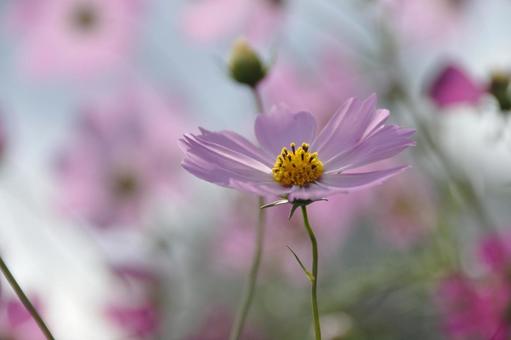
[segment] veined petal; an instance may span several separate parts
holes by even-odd
[[[238,165],[240,166],[249,168],[262,173],[271,173],[271,168],[252,157],[229,148],[218,144],[212,143],[207,140],[191,134],[186,134],[182,140],[185,145],[189,147],[187,151],[199,155],[205,159],[218,164],[230,165],[234,167]]]
[[[332,117],[321,132],[316,140],[311,144],[311,150],[317,151],[322,159],[328,159],[342,152],[350,149],[366,136],[369,129],[373,130],[382,124],[388,116],[380,110],[376,110],[376,95],[372,95],[361,103],[357,100],[351,99]]]
[[[381,127],[389,117],[390,116],[390,112],[386,109],[378,109],[373,120],[369,126],[368,126],[364,135],[362,138],[363,139],[365,138]]]
[[[212,183],[227,187],[228,187],[230,182],[233,178],[237,178],[239,180],[259,182],[264,182],[272,179],[270,176],[261,176],[258,174],[250,173],[240,173],[240,171],[234,171],[229,169],[223,168],[204,160],[204,159],[191,155],[185,159],[181,164],[183,168],[197,177]]]
[[[231,180],[228,186],[239,190],[256,194],[264,196],[272,196],[283,197],[287,195],[295,189],[292,188],[284,187],[278,184],[273,181],[267,182],[252,182],[236,180]]]
[[[309,144],[314,140],[316,129],[316,122],[312,114],[308,112],[304,112],[292,113],[282,105],[274,108],[270,114],[258,116],[255,123],[255,134],[262,147],[275,157],[280,153],[283,147],[289,147],[290,143],[295,143],[299,145],[304,142]]]
[[[294,187],[294,189],[289,195],[288,199],[291,201],[298,199],[306,200],[311,199],[318,199],[323,198],[337,194],[346,194],[372,186],[380,184],[391,177],[409,168],[409,166],[400,166],[394,168],[370,172],[341,174],[324,174],[318,182],[313,183],[307,187]]]
[[[415,130],[411,129],[402,129],[395,125],[390,125],[381,127],[370,135],[364,140],[350,150],[341,153],[328,160],[324,164],[326,173],[334,173],[370,164],[396,155],[408,147],[415,145],[415,142],[410,138],[415,134]]]
[[[352,191],[361,189],[381,183],[387,179],[409,168],[409,166],[398,166],[390,169],[373,171],[371,172],[351,173],[331,174],[324,174],[318,184],[322,186],[331,188],[334,191],[338,189],[346,191]]]
[[[311,148],[316,151],[322,149],[328,141],[332,139],[332,138],[336,132],[336,130],[341,124],[344,118],[350,110],[357,111],[360,105],[360,102],[354,98],[350,98],[338,109],[323,128],[315,140],[311,145]]]
[[[199,129],[201,133],[200,139],[210,141],[208,142],[214,143],[239,152],[253,158],[270,167],[270,169],[273,165],[275,160],[273,155],[269,155],[266,151],[257,146],[242,136],[236,133],[231,131],[212,132],[200,127]]]
[[[180,145],[185,150],[185,158],[182,165],[187,170],[199,177],[208,181],[224,186],[228,186],[231,179],[259,182],[271,181],[271,168],[246,154],[238,151],[232,148],[211,142],[204,135],[196,136],[187,133],[180,141]]]

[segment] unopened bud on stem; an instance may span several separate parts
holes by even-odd
[[[264,79],[266,75],[266,69],[258,55],[250,46],[246,40],[242,39],[238,39],[233,46],[229,62],[229,67],[230,75],[235,81],[252,87],[256,87],[260,81]]]

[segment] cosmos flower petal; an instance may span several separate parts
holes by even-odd
[[[252,193],[257,194],[263,196],[271,196],[284,197],[296,189],[292,187],[290,188],[279,185],[273,181],[271,182],[259,183],[247,181],[231,180],[228,187],[234,188],[238,190]]]
[[[333,189],[329,187],[324,186],[318,183],[312,183],[306,187],[293,187],[293,191],[289,194],[288,199],[291,202],[298,200],[314,200],[323,198],[336,193],[347,192],[346,190],[337,189]]]
[[[370,172],[360,173],[338,174],[326,174],[322,176],[321,180],[306,187],[294,187],[294,190],[290,193],[288,198],[291,202],[298,199],[301,200],[313,200],[327,197],[333,195],[343,193],[347,193],[380,184],[389,178],[407,169],[409,166],[400,166],[394,168]]]
[[[372,95],[362,102],[354,99],[348,100],[342,108],[336,112],[336,113],[325,126],[317,138],[311,146],[311,149],[318,152],[323,159],[328,159],[348,149],[360,142],[367,134],[368,129],[373,129],[382,124],[386,118],[384,113],[376,109],[376,95]]]
[[[203,128],[199,128],[201,134],[200,138],[216,144],[225,146],[226,147],[239,152],[253,158],[270,167],[272,167],[274,163],[274,156],[269,155],[263,150],[242,136],[236,133],[231,131],[212,132]]]
[[[363,137],[364,138],[371,134],[375,131],[379,129],[383,125],[390,115],[389,111],[385,109],[377,109],[373,121],[369,124]]]
[[[245,168],[265,174],[271,173],[271,169],[267,166],[255,159],[237,151],[221,145],[212,143],[206,139],[190,134],[184,136],[182,145],[185,145],[192,154],[198,154],[206,160],[223,166],[235,168],[238,166],[242,168]]]
[[[186,156],[182,164],[183,167],[198,177],[213,183],[229,187],[230,179],[249,180],[259,182],[271,181],[271,169],[259,161],[247,155],[236,150],[223,145],[213,143],[204,135],[195,136],[191,134],[186,134],[180,141],[180,146],[185,151]]]
[[[379,184],[385,180],[409,168],[409,166],[399,166],[393,168],[382,170],[378,170],[370,172],[351,173],[331,174],[324,174],[319,182],[322,185],[329,187],[333,190],[339,189],[347,191],[351,191],[360,189]]]
[[[449,65],[442,70],[430,86],[428,93],[433,102],[442,108],[448,107],[453,105],[462,104],[476,105],[484,94],[484,87],[477,84],[466,72],[456,65]]]
[[[303,112],[293,113],[289,112],[287,108],[281,106],[273,108],[271,113],[258,116],[255,123],[255,134],[258,141],[264,149],[274,156],[278,155],[283,147],[289,147],[290,143],[302,144],[303,142],[310,143],[314,140],[316,128],[316,123],[312,114],[308,112]]]
[[[381,160],[392,157],[409,147],[416,144],[411,138],[415,134],[415,130],[411,129],[403,129],[395,125],[388,125],[380,128],[371,135],[350,150],[339,154],[325,162],[325,171],[333,173],[355,168],[374,163]]]
[[[350,98],[338,109],[323,128],[317,137],[315,141],[311,145],[312,150],[321,150],[335,134],[336,130],[342,123],[349,111],[357,111],[360,107],[360,101],[355,98]]]

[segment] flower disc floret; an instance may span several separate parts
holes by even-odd
[[[319,160],[317,152],[313,153],[309,152],[309,145],[305,142],[296,150],[296,143],[290,143],[290,151],[285,147],[283,147],[281,152],[277,158],[274,166],[272,169],[273,179],[278,183],[286,187],[289,187],[294,185],[302,187],[314,182],[320,178],[323,172],[323,163]]]

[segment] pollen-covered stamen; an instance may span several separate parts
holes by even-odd
[[[275,181],[284,186],[294,186],[292,185],[303,186],[312,183],[319,179],[323,172],[323,163],[319,160],[317,152],[313,153],[309,152],[309,144],[304,143],[297,149],[295,143],[291,143],[290,146],[291,152],[285,146],[277,158],[272,171],[273,177]]]

